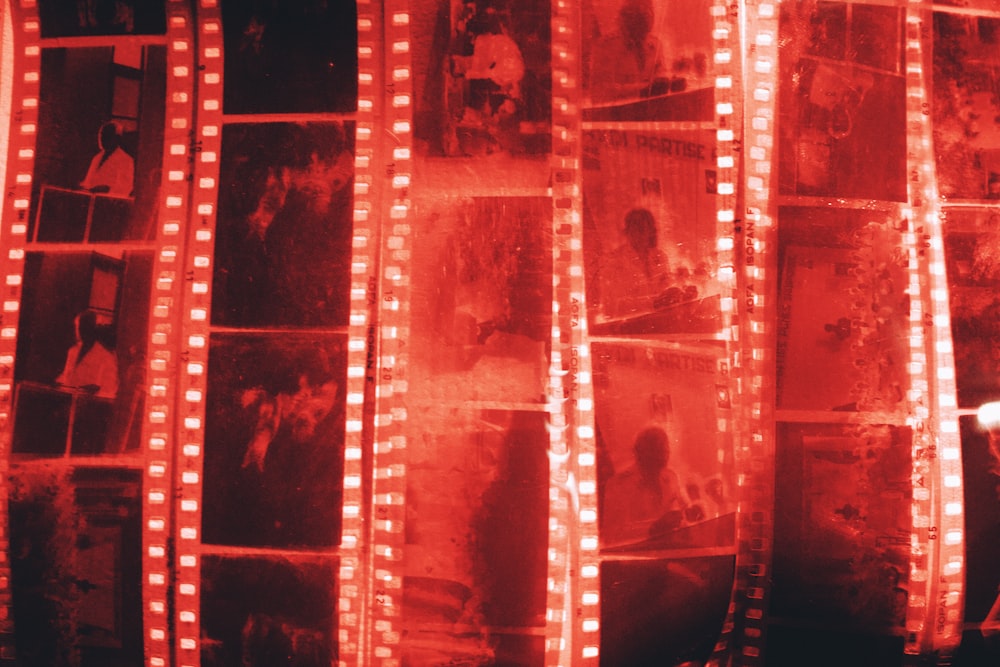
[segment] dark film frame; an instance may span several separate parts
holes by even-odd
[[[209,357],[204,474],[203,543],[282,549],[330,549],[340,544],[341,506],[343,490],[346,341],[343,336],[311,337],[288,335],[277,337],[267,334],[217,334],[212,337]]]
[[[74,48],[60,47],[42,49],[39,124],[29,223],[29,241],[37,243],[104,243],[152,241],[156,237],[165,116],[166,50],[161,46],[124,42],[106,46]]]

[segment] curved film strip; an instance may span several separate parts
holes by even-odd
[[[995,489],[996,425],[990,406],[997,398],[992,350],[996,336],[990,321],[996,287],[988,250],[996,241],[988,222],[996,215],[993,156],[995,123],[986,115],[982,132],[975,126],[994,103],[978,95],[958,74],[967,54],[982,48],[990,41],[989,30],[1000,22],[1000,14],[989,3],[969,3],[965,6],[936,5],[933,12],[919,15],[924,58],[922,74],[925,85],[921,122],[933,127],[933,160],[918,173],[922,185],[933,183],[940,197],[925,200],[926,214],[940,213],[926,231],[943,231],[944,278],[935,275],[934,259],[926,259],[931,279],[946,280],[950,313],[930,309],[940,305],[933,302],[927,307],[937,323],[950,327],[951,339],[944,351],[953,353],[960,444],[941,442],[941,470],[960,461],[961,469],[939,479],[939,493],[952,495],[938,506],[941,522],[951,520],[950,530],[962,529],[960,547],[942,555],[936,573],[941,588],[935,597],[928,596],[928,608],[932,610],[917,640],[956,665],[986,663],[996,660],[997,583],[987,563],[996,558],[997,507]],[[983,57],[969,62],[969,72],[992,79],[988,71],[996,57],[986,50]],[[930,254],[942,250],[936,239],[918,238],[919,247]],[[958,573],[964,574],[964,590],[949,598],[948,583],[953,587]],[[916,154],[925,160],[932,157],[926,152]]]
[[[341,550],[338,655],[341,665],[363,664],[368,646],[365,635],[370,615],[368,546],[370,542],[365,526],[369,506],[365,496],[369,486],[363,482],[368,463],[365,453],[373,450],[369,407],[375,395],[373,371],[377,336],[375,313],[378,301],[376,289],[378,258],[375,250],[380,237],[372,211],[382,192],[378,178],[376,109],[380,108],[378,90],[382,80],[379,32],[381,25],[378,3],[359,4],[358,27],[358,94],[357,129],[355,135],[353,229],[350,292],[351,297],[347,360],[344,479],[357,480],[344,484]]]
[[[384,45],[386,78],[383,95],[386,119],[392,128],[385,138],[385,151],[376,167],[376,174],[383,171],[388,187],[384,188],[379,212],[383,227],[382,259],[378,266],[377,321],[373,323],[378,329],[375,357],[375,445],[372,493],[374,513],[369,535],[371,547],[369,622],[371,664],[389,667],[401,664],[401,641],[403,634],[404,571],[401,566],[404,555],[408,465],[406,457],[409,434],[408,396],[411,299],[411,206],[409,190],[412,171],[412,124],[413,92],[410,57],[410,18],[408,2],[385,2]]]
[[[911,299],[910,323],[911,425],[914,429],[913,456],[913,556],[910,576],[912,589],[907,616],[906,652],[921,655],[936,655],[945,661],[953,654],[961,639],[965,549],[961,455],[947,278],[932,138],[928,78],[925,74],[924,42],[930,31],[925,29],[923,11],[913,8],[907,12],[906,33],[907,115],[910,225],[905,242],[909,252]]]
[[[926,358],[915,359],[912,309],[922,296],[923,285],[911,275],[911,238],[907,236],[907,66],[899,36],[908,24],[905,8],[833,3],[821,7],[786,3],[779,6],[778,27],[781,44],[775,140],[777,144],[777,280],[775,486],[771,587],[768,591],[766,661],[786,662],[806,650],[810,641],[832,646],[830,660],[847,661],[877,654],[892,662],[900,661],[907,636],[908,608],[919,601],[924,578],[914,571],[911,475],[921,433],[913,420],[930,418],[929,411],[918,416],[909,400],[926,385]],[[867,149],[876,136],[881,144],[877,160]]]
[[[777,264],[776,249],[776,210],[772,196],[775,158],[775,130],[778,11],[775,2],[746,3],[743,21],[746,43],[753,45],[742,55],[744,79],[743,159],[745,167],[744,214],[741,240],[747,254],[743,256],[741,283],[742,372],[741,389],[746,432],[740,443],[741,472],[740,527],[734,627],[733,655],[738,664],[762,664],[773,553],[774,525],[774,484],[773,479],[775,442],[774,413],[775,380],[773,358],[776,348],[775,322],[780,322],[775,302]],[[733,76],[723,76],[716,86],[726,91],[734,88]]]
[[[740,30],[729,25],[729,10],[706,2],[680,8],[668,3],[650,3],[646,16],[652,28],[646,42],[663,51],[646,61],[628,50],[627,33],[642,21],[642,3],[623,2],[600,8],[583,3],[579,100],[582,107],[579,220],[575,220],[582,267],[569,261],[569,304],[586,303],[580,349],[588,352],[592,396],[583,395],[585,408],[568,421],[569,449],[595,470],[579,469],[579,538],[569,541],[584,559],[592,545],[598,548],[595,586],[580,576],[577,613],[586,631],[601,632],[599,645],[585,635],[568,648],[575,659],[599,658],[601,664],[650,664],[727,659],[736,541],[736,502],[738,483],[734,453],[736,429],[732,403],[735,300],[736,168],[732,65],[734,52],[717,46],[731,37],[738,43]],[[590,488],[595,490],[597,542],[588,542],[591,516],[585,503]],[[562,364],[573,389],[579,384],[574,374],[577,352],[571,346]],[[557,300],[566,325],[576,325],[565,296]],[[587,612],[590,604],[599,605],[598,618]],[[573,138],[574,123],[567,122],[566,138]],[[585,474],[595,474],[593,488]]]

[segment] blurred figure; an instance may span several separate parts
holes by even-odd
[[[840,317],[836,323],[826,323],[824,326],[824,330],[829,333],[833,333],[838,340],[845,340],[850,337],[852,331],[851,326],[851,319],[844,317]]]
[[[99,145],[101,150],[92,159],[87,173],[79,187],[95,193],[104,193],[121,197],[131,196],[134,185],[134,159],[121,147],[122,143],[121,128],[112,120],[102,126],[99,133]]]
[[[323,546],[333,544],[338,539],[335,516],[340,510],[342,457],[341,440],[343,430],[342,411],[338,410],[338,386],[325,351],[317,348],[304,351],[289,364],[289,369],[273,379],[267,387],[257,386],[244,390],[239,397],[240,403],[253,424],[239,466],[239,490],[233,495],[239,498],[239,522],[246,521],[244,541],[253,545],[288,546]]]
[[[283,389],[274,396],[260,386],[244,391],[241,397],[241,403],[245,409],[255,410],[257,414],[256,425],[242,462],[242,468],[252,467],[263,474],[271,445],[280,435],[294,443],[306,443],[315,435],[317,426],[332,412],[336,399],[338,385],[322,366],[303,370],[299,376],[297,390]]]
[[[669,78],[664,60],[664,48],[659,38],[652,34],[654,19],[654,10],[652,0],[624,0],[619,13],[617,31],[600,40],[595,46],[591,61],[590,82],[592,97],[595,102],[601,102],[666,93],[670,88]]]
[[[643,429],[637,436],[633,448],[635,464],[616,474],[608,481],[605,492],[602,532],[605,543],[611,545],[642,541],[677,528],[681,525],[686,504],[677,475],[669,468],[670,450],[668,435],[659,425]]]
[[[623,317],[650,312],[654,309],[654,299],[669,287],[668,257],[658,248],[658,232],[656,220],[651,212],[644,208],[635,208],[628,212],[625,218],[624,235],[627,242],[611,253],[602,273],[601,285],[602,291],[600,302],[607,317]]]
[[[100,327],[97,320],[97,313],[92,310],[85,310],[74,319],[76,343],[69,349],[63,371],[55,380],[57,384],[84,390],[105,398],[114,398],[118,391],[118,366],[115,354],[99,341]]]

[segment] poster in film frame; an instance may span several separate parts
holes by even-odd
[[[716,246],[718,176],[715,157],[715,132],[711,130],[672,130],[592,129],[583,131],[583,249],[590,330],[593,335],[642,335],[689,334],[708,339],[722,328],[720,299],[722,295]]]

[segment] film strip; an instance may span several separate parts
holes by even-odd
[[[913,552],[910,581],[920,584],[920,594],[910,596],[906,617],[906,653],[937,656],[942,660],[949,660],[962,638],[965,547],[961,449],[957,411],[957,394],[949,308],[949,292],[935,166],[930,95],[923,45],[931,38],[924,8],[909,4],[906,17],[906,93],[908,193],[910,209],[906,216],[910,223],[905,242],[909,254],[911,377],[909,425],[914,429],[913,454]]]
[[[401,664],[403,573],[401,565],[403,558],[407,469],[407,398],[409,375],[410,311],[411,206],[409,191],[412,172],[412,120],[413,86],[411,78],[409,2],[385,2],[384,19],[385,86],[383,96],[386,122],[392,124],[383,161],[375,169],[383,169],[386,182],[380,216],[383,228],[382,261],[378,263],[378,292],[376,360],[374,452],[372,490],[374,516],[370,524],[371,564],[368,572],[369,590],[369,664],[391,667]],[[367,102],[359,99],[359,108]]]
[[[339,614],[339,665],[369,664],[367,630],[370,623],[370,588],[369,535],[365,525],[368,508],[365,479],[366,451],[372,451],[366,405],[370,405],[376,394],[371,370],[377,349],[377,245],[381,237],[377,227],[379,216],[372,216],[374,203],[380,200],[382,189],[377,178],[379,154],[376,110],[381,108],[378,91],[382,81],[380,50],[381,8],[378,3],[359,3],[358,30],[358,95],[357,128],[355,138],[353,230],[351,273],[351,302],[348,346],[347,401],[344,477],[353,481],[344,485],[341,551]]]
[[[4,320],[0,333],[0,375],[2,379],[0,394],[0,413],[2,417],[3,449],[0,456],[6,479],[11,454],[14,364],[16,351],[17,315],[20,308],[21,291],[37,129],[40,73],[40,24],[31,3],[22,3],[16,14],[8,2],[2,8],[3,31],[3,101],[7,125],[3,136],[8,140],[4,182],[6,191],[3,213],[4,226],[0,233],[6,241],[4,311]],[[10,561],[10,545],[9,495],[6,483],[0,500],[3,531],[0,546],[5,554],[0,575],[4,583],[1,592],[3,625],[0,629],[0,655],[7,661],[15,658]]]
[[[742,285],[736,259],[736,242],[742,238],[736,212],[741,208],[742,184],[738,185],[742,159],[738,146],[743,134],[742,36],[741,5],[715,1],[711,7],[713,30],[715,77],[715,110],[717,122],[716,165],[718,170],[719,196],[717,220],[719,227],[717,246],[720,266],[730,266],[734,270],[730,279],[735,286],[732,296],[722,301],[723,331],[728,333],[732,377],[731,392],[738,396],[742,370],[741,335],[743,309],[739,290]],[[742,561],[747,551],[738,548],[736,556],[735,573],[730,602],[719,638],[708,665],[728,664],[732,659],[739,601],[743,593],[741,573],[745,567]],[[729,428],[732,432],[733,458],[737,468],[750,469],[752,459],[745,457],[746,450],[740,424],[746,420],[739,418],[731,421]],[[754,243],[743,247],[743,261],[752,265],[756,260],[758,247]],[[736,545],[742,545],[745,516],[737,511]],[[752,312],[752,295],[747,294],[746,312]]]
[[[772,167],[775,163],[776,74],[778,63],[778,5],[771,2],[754,2],[745,4],[743,22],[748,46],[743,56],[744,88],[743,155],[745,174],[745,211],[741,239],[747,253],[742,263],[741,320],[743,358],[740,391],[748,432],[743,434],[739,455],[742,461],[736,588],[741,592],[735,603],[733,655],[738,664],[763,665],[773,536],[774,486],[773,479],[775,438],[774,323],[778,314],[775,305],[777,258],[771,250],[776,244],[776,208],[773,198]],[[717,86],[725,90],[733,86],[732,78],[723,76]]]
[[[658,71],[638,92],[630,80],[631,54],[616,51],[615,5],[582,17],[580,112],[582,119],[578,237],[583,281],[575,282],[570,262],[570,288],[561,287],[559,333],[565,337],[567,295],[575,310],[574,291],[587,299],[582,340],[590,360],[591,394],[583,398],[592,415],[576,412],[568,420],[569,451],[580,448],[581,462],[594,465],[598,555],[594,570],[581,560],[575,571],[590,572],[598,579],[593,588],[584,576],[577,579],[583,595],[576,612],[603,640],[596,645],[575,633],[571,657],[619,664],[651,659],[660,651],[717,661],[728,659],[733,589],[700,585],[701,609],[717,609],[698,616],[697,639],[663,629],[663,639],[642,632],[680,607],[691,583],[672,580],[677,570],[695,572],[716,582],[732,575],[736,503],[728,513],[729,494],[736,492],[733,451],[736,424],[731,413],[735,340],[736,232],[738,131],[732,119],[740,117],[739,78],[731,76],[735,51],[719,46],[740,38],[727,6],[704,3],[682,14],[664,2],[650,7],[655,38],[673,47],[661,57],[673,75]],[[672,509],[648,524],[626,499],[638,469],[662,465],[645,457],[660,446],[666,446],[669,469],[662,473],[681,487],[662,492]],[[588,557],[587,470],[576,470],[580,486],[578,538],[568,540],[581,559]],[[572,348],[561,359],[572,401],[576,355]],[[566,269],[559,269],[560,198],[555,191],[558,285],[566,283]],[[716,447],[707,461],[689,447],[693,441],[710,439]],[[642,227],[652,228],[652,253],[634,235]],[[718,374],[703,393],[692,390],[708,370]],[[652,271],[635,270],[642,265],[667,267],[663,284]],[[638,5],[618,5],[620,27]],[[698,432],[695,414],[713,426],[712,435]],[[699,646],[706,628],[720,629],[708,646]],[[640,596],[634,588],[641,577],[648,578],[648,595]],[[660,581],[671,581],[661,598],[651,594]],[[553,184],[572,177],[558,173],[559,144]],[[629,386],[629,406],[622,403],[622,382]],[[586,605],[592,601],[600,606],[593,618]],[[622,294],[619,284],[632,286],[633,294]],[[699,379],[680,380],[686,370]],[[705,399],[695,400],[682,387]]]
[[[193,21],[188,4],[170,1],[167,6],[167,85],[160,211],[159,248],[154,270],[155,290],[150,312],[148,417],[141,434],[146,449],[145,512],[143,550],[143,571],[147,573],[143,583],[143,627],[147,629],[147,654],[150,667],[160,667],[172,663],[172,639],[169,629],[173,623],[170,618],[171,590],[174,584],[170,526],[173,511],[174,465],[173,453],[179,448],[172,425],[176,417],[177,376],[181,310],[177,305],[182,301],[184,236],[190,214],[191,194],[189,190],[191,125],[193,116],[195,43]],[[188,500],[180,506],[185,513],[197,512]],[[185,613],[178,618],[190,625],[194,621]],[[192,565],[186,558],[176,561],[186,567]],[[183,445],[186,454],[192,454],[186,441]],[[189,403],[192,393],[184,395]]]
[[[167,640],[173,642],[174,660],[181,665],[199,665],[201,657],[202,542],[205,427],[208,377],[211,312],[210,304],[217,217],[218,186],[223,124],[223,55],[222,20],[218,2],[205,0],[197,6],[197,34],[193,46],[198,73],[194,83],[194,123],[184,155],[190,156],[191,190],[191,222],[182,221],[181,229],[185,237],[182,259],[184,263],[183,332],[179,356],[178,409],[176,420],[180,442],[174,443],[176,461],[174,521],[171,527],[174,547],[174,593],[172,626],[177,634]]]
[[[10,294],[3,311],[15,319],[3,328],[3,339],[15,350],[29,342],[18,338],[22,307],[22,282],[29,281],[35,290],[24,304],[36,317],[48,307],[43,300],[54,297],[42,282],[61,272],[67,283],[55,289],[73,294],[72,278],[65,273],[81,258],[94,256],[106,266],[120,269],[113,280],[144,304],[141,312],[101,302],[93,293],[81,310],[109,318],[129,344],[146,351],[122,376],[121,390],[133,396],[131,416],[123,431],[111,432],[85,419],[112,408],[119,383],[117,372],[102,378],[102,384],[80,391],[69,372],[70,362],[55,384],[44,371],[39,377],[24,353],[3,396],[15,398],[14,413],[7,416],[6,437],[22,444],[4,451],[5,467],[13,449],[25,462],[19,477],[17,502],[37,500],[37,479],[45,479],[53,457],[55,467],[69,462],[56,477],[55,498],[62,503],[54,528],[61,531],[69,520],[91,540],[97,539],[81,517],[100,512],[86,496],[83,489],[110,490],[112,476],[129,477],[129,470],[145,471],[118,489],[124,504],[131,497],[138,503],[134,511],[122,504],[121,511],[135,518],[137,543],[118,547],[129,550],[127,558],[141,563],[135,583],[121,584],[136,591],[134,614],[143,618],[143,624],[130,624],[126,641],[141,654],[144,643],[152,664],[164,664],[170,651],[165,619],[169,573],[166,527],[169,510],[169,455],[163,429],[167,418],[169,355],[176,343],[176,329],[172,326],[177,250],[174,239],[184,218],[186,179],[181,176],[164,185],[156,199],[139,185],[134,199],[128,191],[107,193],[93,164],[81,186],[64,184],[45,161],[51,160],[52,142],[61,130],[52,124],[53,92],[62,84],[53,62],[76,46],[86,61],[99,61],[120,47],[123,53],[114,63],[121,69],[147,76],[153,109],[165,95],[167,126],[144,117],[133,118],[148,167],[160,172],[160,150],[169,156],[161,164],[173,174],[181,173],[190,115],[189,58],[190,21],[183,6],[177,2],[152,22],[167,26],[139,32],[151,35],[125,44],[102,32],[103,25],[95,21],[89,27],[98,37],[75,40],[74,26],[52,11],[40,16],[35,2],[24,2],[15,15],[6,6],[3,15],[8,25],[19,24],[19,34],[4,33],[4,46],[24,56],[6,64],[23,77],[18,93],[22,108],[14,116],[19,131],[11,134],[11,158],[18,192],[10,191],[14,207],[9,230],[5,229]],[[46,192],[90,202],[80,236],[63,237],[49,215],[42,215]],[[57,440],[30,418],[31,401],[45,395],[68,401],[68,423]],[[124,231],[100,228],[97,220],[115,216],[100,207],[116,201],[125,202]],[[148,203],[149,227],[144,235],[132,236],[133,209],[140,200]],[[61,636],[55,650],[74,650],[77,637]],[[94,71],[85,66],[77,74],[84,86]],[[113,125],[104,118],[101,135],[102,148],[110,152],[103,128]],[[168,39],[172,45],[162,62],[157,52]],[[21,338],[37,336],[37,319]],[[116,121],[114,134],[120,137],[126,122]],[[81,301],[71,296],[65,306],[80,308]],[[20,524],[21,540],[35,527]],[[165,90],[155,91],[158,75],[163,77]],[[116,578],[125,576],[120,568],[107,575]],[[28,654],[39,648],[29,642],[24,645]],[[52,416],[56,422],[67,413],[56,410]],[[43,246],[39,242],[61,242],[63,246]],[[80,566],[61,562],[54,567]],[[99,418],[114,421],[114,413]],[[94,194],[84,194],[84,189],[93,187]],[[40,100],[50,106],[40,111]],[[18,394],[23,400],[19,411],[17,405]],[[12,657],[12,647],[3,651]],[[98,413],[87,413],[97,405]]]
[[[583,281],[581,170],[580,79],[579,41],[580,11],[578,4],[553,2],[551,24],[553,64],[552,114],[553,274],[553,319],[548,397],[550,429],[549,536],[546,617],[546,663],[554,665],[597,664],[600,648],[600,573],[598,556],[596,463],[593,423],[593,397],[590,349],[586,333],[586,300]],[[580,573],[574,582],[571,572]]]
[[[295,644],[292,651],[356,663],[366,616],[364,571],[366,503],[362,483],[365,391],[371,293],[371,176],[378,38],[373,14],[351,4],[309,13],[301,4],[285,5],[266,15],[235,3],[204,0],[198,4],[195,126],[190,136],[192,211],[186,234],[180,377],[175,510],[173,517],[175,594],[172,624],[176,665],[214,663],[232,654],[258,657],[271,649],[260,638],[280,636]],[[298,69],[288,70],[272,55],[275,48],[294,50]],[[248,52],[231,42],[253,32],[256,40]],[[276,96],[270,85],[281,85],[285,95]]]

